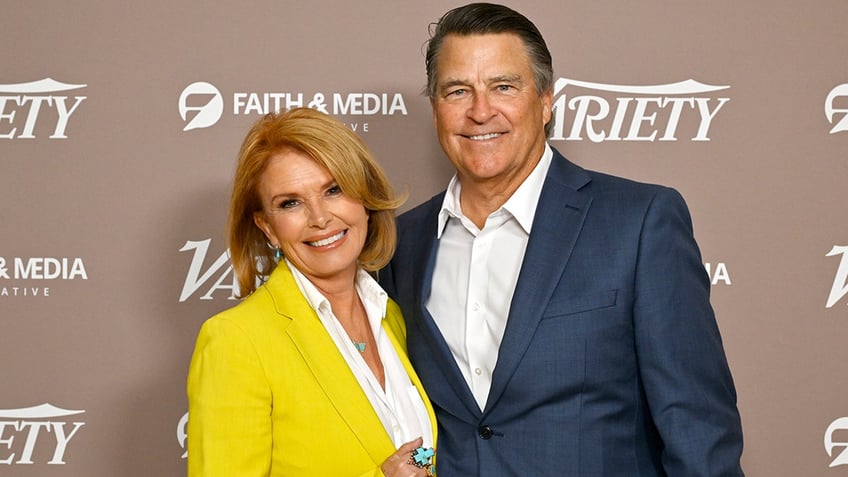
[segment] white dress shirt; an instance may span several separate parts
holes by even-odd
[[[433,447],[432,429],[426,408],[418,391],[409,378],[390,339],[381,324],[385,314],[388,297],[386,293],[368,273],[360,269],[356,277],[356,289],[365,309],[384,369],[385,377],[385,391],[382,387],[333,312],[329,300],[295,267],[286,259],[286,263],[291,271],[300,290],[310,305],[314,309],[367,396],[396,448],[420,436],[424,447]]]
[[[431,294],[426,300],[425,306],[436,322],[481,410],[485,409],[492,378],[512,299],[543,184],[552,159],[552,150],[546,145],[542,158],[530,174],[502,207],[488,216],[483,228],[479,228],[462,213],[460,198],[461,185],[456,175],[451,179],[440,211],[437,235],[439,242],[432,282]]]

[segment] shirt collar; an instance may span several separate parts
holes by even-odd
[[[387,307],[388,295],[370,274],[361,268],[356,271],[355,286],[365,308],[372,331],[376,337]],[[283,259],[292,273],[298,287],[311,307],[318,313],[332,314],[330,302],[311,281],[286,258]]]
[[[542,157],[533,170],[501,208],[512,215],[528,235],[530,233],[535,215],[536,208],[546,176],[552,160],[553,154],[550,146],[546,143]],[[465,217],[461,210],[460,201],[461,184],[456,172],[449,182],[438,218],[437,239],[440,239],[448,220],[452,217],[463,220]]]

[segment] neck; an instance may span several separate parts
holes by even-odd
[[[305,277],[333,304],[337,300],[344,300],[356,294],[355,280],[356,280],[357,267],[351,267],[342,272],[334,274],[330,276],[318,276],[304,272]]]
[[[527,178],[539,162],[538,157],[535,161],[531,161],[513,174],[505,178],[481,179],[460,175],[459,179],[461,187],[460,194],[460,206],[463,214],[473,222],[478,228],[482,229],[489,215],[501,208]]]

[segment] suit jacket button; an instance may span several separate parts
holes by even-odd
[[[494,432],[490,426],[486,425],[482,426],[478,429],[478,431],[479,435],[482,439],[487,440],[491,438],[493,436]]]

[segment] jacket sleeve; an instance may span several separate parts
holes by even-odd
[[[664,444],[662,462],[667,474],[694,477],[741,476],[742,429],[736,402],[736,393],[709,298],[710,286],[693,233],[690,215],[682,197],[674,189],[662,188],[656,195],[647,209],[640,238],[635,286],[634,320],[638,362],[651,414]]]
[[[191,362],[187,383],[189,410],[188,433],[188,477],[264,477],[270,474],[272,447],[271,392],[262,364],[248,335],[233,322],[219,316],[208,320],[201,328]]]

